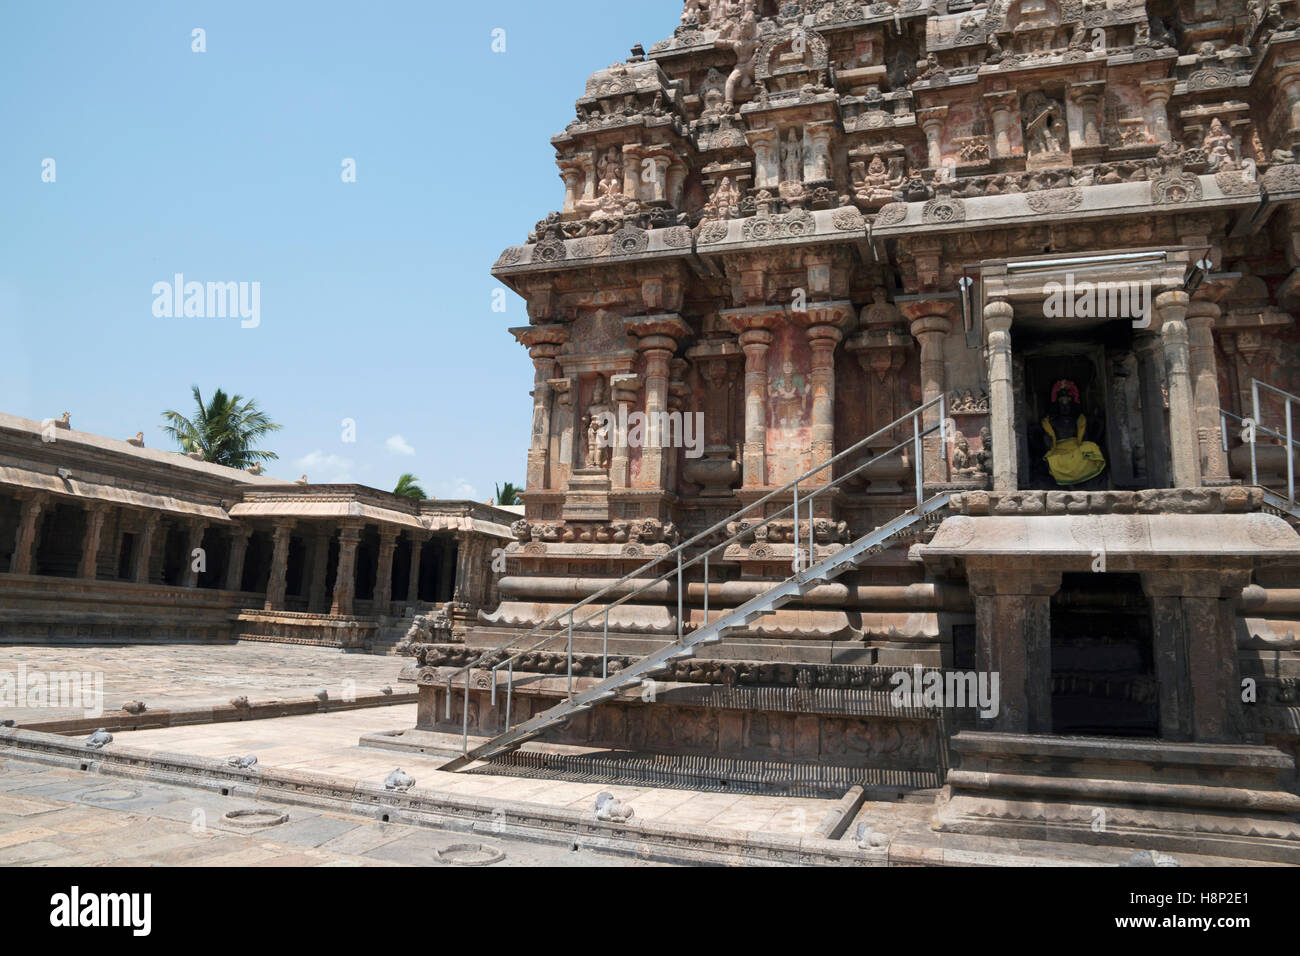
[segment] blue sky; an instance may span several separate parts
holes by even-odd
[[[549,137],[568,123],[587,75],[669,35],[680,16],[680,0],[443,3],[265,3],[10,2],[0,10],[0,409],[38,420],[71,411],[73,428],[123,438],[143,429],[148,446],[168,447],[158,427],[162,409],[191,410],[190,385],[251,395],[284,429],[265,446],[281,455],[268,471],[277,477],[359,482],[390,489],[401,472],[412,471],[435,497],[491,497],[495,481],[522,483],[530,424],[532,364],[505,329],[528,323],[522,300],[508,293],[506,313],[492,312],[491,262],[563,199]],[[189,281],[260,282],[260,325],[246,329],[237,318],[155,318],[153,285],[180,272]],[[206,53],[191,51],[193,29],[205,30]],[[356,162],[356,183],[341,182],[342,162]],[[505,29],[505,53],[492,52],[492,31]],[[356,421],[356,441],[344,442],[343,419]],[[54,159],[54,183],[42,182],[44,160]]]

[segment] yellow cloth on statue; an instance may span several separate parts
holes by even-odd
[[[1086,430],[1086,417],[1081,413],[1077,419],[1077,435],[1059,442],[1048,416],[1043,418],[1041,424],[1051,440],[1051,447],[1043,456],[1053,477],[1060,485],[1071,485],[1089,480],[1102,472],[1106,464],[1104,456],[1096,442],[1084,441]]]

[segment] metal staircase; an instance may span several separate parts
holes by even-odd
[[[937,431],[940,451],[946,442],[944,397],[939,396],[660,556],[654,558],[593,595],[554,614],[527,633],[486,652],[447,677],[446,715],[449,720],[453,685],[464,674],[463,754],[439,768],[450,771],[511,751],[556,726],[669,668],[674,661],[692,657],[699,648],[718,643],[726,631],[747,625],[764,614],[804,595],[809,589],[856,568],[940,512],[949,503],[949,492],[923,498],[924,439]],[[917,505],[843,547],[817,547],[815,499],[887,457],[912,452]],[[709,557],[762,527],[789,515],[793,521],[793,574],[757,596],[710,621],[708,605]],[[609,612],[675,576],[677,605],[677,638],[611,675],[608,671]],[[510,727],[515,660],[564,637],[568,642],[568,696],[554,707]],[[472,670],[490,667],[492,704],[496,703],[499,670],[506,668],[505,731],[471,750],[468,745],[468,705]],[[573,687],[573,635],[575,627],[595,628],[597,619],[602,619],[602,679],[576,694]],[[689,631],[684,626],[684,571],[702,564],[704,581],[703,624]],[[670,570],[616,597],[634,579],[667,563]],[[894,441],[894,446],[854,466],[851,459],[883,441]],[[790,503],[765,516],[763,506],[780,504],[788,495]],[[536,643],[519,646],[540,633]],[[923,424],[927,414],[934,416],[930,425]],[[899,433],[912,432],[898,442]]]
[[[1243,418],[1224,409],[1220,409],[1222,443],[1225,453],[1229,451],[1228,423],[1231,418],[1241,428],[1242,443],[1250,447],[1250,474],[1251,484],[1261,488],[1265,509],[1300,522],[1300,505],[1296,498],[1295,451],[1300,445],[1293,435],[1294,406],[1300,406],[1300,397],[1256,379],[1251,380],[1252,414],[1251,418]],[[1257,454],[1258,437],[1261,433],[1275,439],[1291,452],[1287,456],[1287,494],[1283,495],[1262,485],[1259,480]],[[1276,396],[1283,402],[1283,422],[1281,431],[1264,425],[1260,399],[1261,389]]]

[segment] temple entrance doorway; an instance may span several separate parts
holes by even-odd
[[[1119,573],[1064,573],[1061,587],[1051,602],[1052,733],[1061,734],[1138,737],[1158,737],[1158,689],[1154,674],[1152,612],[1138,575]]]

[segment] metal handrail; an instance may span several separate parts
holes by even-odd
[[[1257,379],[1251,380],[1252,417],[1247,419],[1220,408],[1221,434],[1224,450],[1228,450],[1227,419],[1231,418],[1245,425],[1248,438],[1243,438],[1243,443],[1249,445],[1251,462],[1251,483],[1259,486],[1255,435],[1260,431],[1282,440],[1287,451],[1287,482],[1288,486],[1287,501],[1292,508],[1296,507],[1294,448],[1300,444],[1294,436],[1292,403],[1300,404],[1300,397]],[[1271,392],[1283,399],[1284,404],[1285,434],[1261,424],[1260,389]]]
[[[946,445],[946,399],[940,394],[759,499],[724,518],[664,554],[654,558],[584,599],[557,612],[519,637],[511,638],[447,675],[447,716],[450,717],[451,692],[454,680],[464,672],[466,684],[465,708],[467,717],[470,670],[510,650],[511,646],[557,624],[562,630],[547,635],[534,644],[515,651],[494,664],[492,691],[495,704],[495,672],[502,666],[510,665],[510,680],[513,681],[513,662],[523,655],[540,649],[563,634],[568,634],[568,664],[570,695],[572,682],[572,629],[603,615],[605,621],[602,657],[603,671],[607,668],[608,616],[610,611],[676,574],[681,581],[681,572],[723,547],[783,516],[798,505],[798,485],[860,450],[911,419],[913,423],[913,435],[828,483],[818,486],[807,499],[809,528],[809,564],[813,555],[813,506],[817,495],[834,487],[878,461],[910,445],[915,447],[915,476],[917,505],[923,501],[923,438],[938,430],[941,449]],[[739,531],[688,560],[682,560],[686,550],[714,534],[721,528],[789,491],[794,493],[794,502],[755,524]],[[676,566],[649,582],[642,584],[618,599],[576,622],[574,616],[576,612],[665,561],[670,560],[676,555]],[[921,419],[926,411],[936,405],[939,413],[937,425],[921,429]],[[797,540],[799,517],[797,509],[794,514],[795,548],[795,569],[797,574],[802,556]],[[677,621],[679,644],[684,633],[680,608]],[[679,606],[684,598],[680,584],[678,591]],[[567,629],[562,623],[567,616]]]

